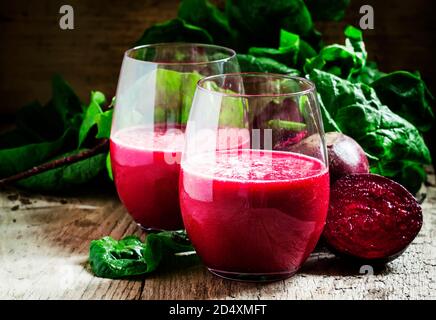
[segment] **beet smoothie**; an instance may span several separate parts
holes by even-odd
[[[313,250],[322,232],[326,219],[329,197],[329,179],[328,170],[322,162],[314,158],[295,153],[272,151],[248,150],[225,151],[194,156],[183,163],[180,178],[180,200],[183,220],[189,236],[202,260],[211,271],[222,276],[235,278],[235,275],[264,275],[266,281],[289,276],[296,272]]]
[[[180,212],[178,193],[178,184],[181,153],[184,146],[184,132],[180,129],[165,129],[157,127],[153,131],[146,127],[135,127],[120,130],[111,136],[110,146],[111,162],[117,191],[122,202],[137,223],[145,228],[171,230],[183,229],[183,224]]]
[[[114,174],[114,179],[119,196],[122,202],[137,223],[143,227],[149,229],[175,230],[184,228],[180,212],[178,185],[181,157],[185,139],[185,128],[179,125],[175,128],[167,128],[163,125],[157,125],[152,129],[142,126],[118,130],[111,138],[110,144],[111,162]],[[240,148],[247,145],[249,138],[248,130],[232,128],[221,128],[219,132],[216,147],[222,149]],[[198,148],[208,148],[213,147],[210,136],[202,135],[197,142]]]

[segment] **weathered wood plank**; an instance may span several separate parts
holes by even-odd
[[[0,201],[0,227],[1,231],[0,252],[0,297],[32,299],[61,298],[75,299],[82,298],[106,298],[131,299],[139,296],[141,285],[141,281],[132,282],[128,281],[113,282],[93,277],[88,268],[87,261],[87,254],[90,240],[109,234],[117,238],[138,231],[136,226],[126,214],[115,197],[96,197],[92,200],[82,199],[63,199],[32,196],[31,198],[14,193],[2,194]],[[11,200],[18,196],[17,200]]]
[[[424,225],[422,231],[404,254],[381,270],[375,270],[375,275],[360,275],[359,266],[351,265],[321,248],[309,258],[299,273],[287,280],[266,284],[241,283],[228,281],[211,275],[202,265],[196,265],[180,270],[161,270],[141,280],[116,280],[102,279],[92,276],[87,263],[88,247],[91,240],[107,235],[119,238],[126,234],[141,233],[113,194],[86,195],[64,198],[30,195],[13,190],[0,193],[0,298],[25,299],[303,299],[411,299],[436,298],[436,187],[430,186],[427,198],[423,205],[424,213]]]

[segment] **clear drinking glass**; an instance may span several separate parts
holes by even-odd
[[[148,230],[173,230],[183,228],[178,196],[178,183],[181,153],[184,146],[184,133],[197,81],[206,76],[228,72],[238,72],[239,68],[234,50],[212,45],[181,43],[168,43],[141,46],[129,50],[125,53],[118,84],[110,142],[110,154],[115,183],[120,198],[130,214],[141,227]]]
[[[297,271],[315,247],[325,224],[329,198],[329,176],[323,127],[317,102],[314,84],[307,79],[282,75],[254,73],[235,73],[207,77],[199,81],[186,131],[186,142],[181,165],[179,193],[183,220],[189,236],[204,263],[212,273],[226,278],[253,281],[269,281],[289,277]]]

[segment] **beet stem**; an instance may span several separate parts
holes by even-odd
[[[74,155],[64,157],[39,165],[27,170],[5,178],[0,179],[0,187],[4,186],[23,179],[54,169],[67,165],[72,164],[91,157],[95,155],[109,150],[109,139],[104,139],[102,141],[92,148],[78,153]]]

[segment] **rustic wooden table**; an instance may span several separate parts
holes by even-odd
[[[424,224],[419,235],[402,256],[374,273],[360,274],[368,267],[349,264],[322,249],[317,250],[294,277],[283,281],[265,284],[242,283],[223,280],[210,274],[201,264],[178,270],[163,270],[135,280],[113,280],[97,278],[90,271],[87,261],[90,240],[107,235],[119,238],[126,234],[141,233],[113,193],[82,190],[80,195],[65,197],[56,197],[30,194],[15,190],[7,190],[0,193],[0,299],[335,299],[411,299],[436,298],[436,193],[435,178],[433,173],[429,178],[432,185],[427,188],[427,198],[423,204]]]

